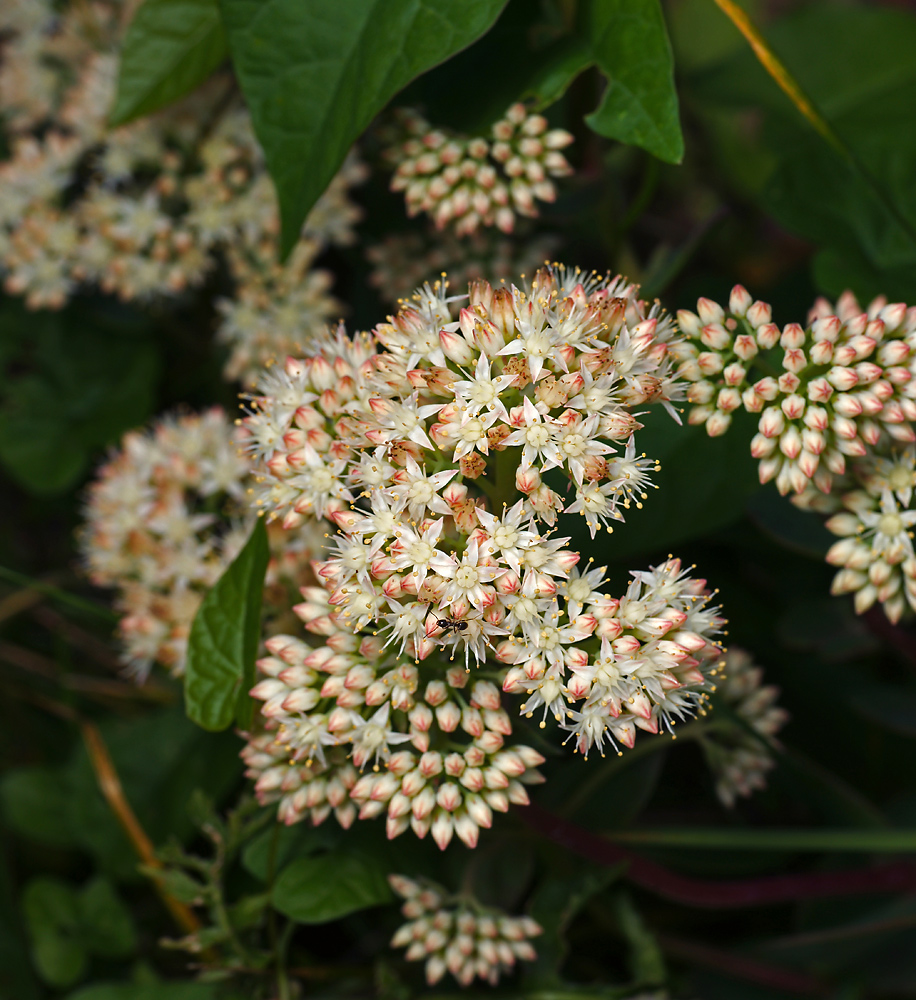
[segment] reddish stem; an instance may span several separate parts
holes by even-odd
[[[739,979],[747,980],[785,992],[816,996],[828,996],[831,991],[826,983],[808,974],[761,962],[741,954],[737,954],[714,948],[701,943],[660,933],[656,938],[666,954],[683,959],[689,963],[708,967]]]
[[[799,900],[887,892],[916,892],[916,866],[904,861],[864,868],[835,871],[766,876],[752,879],[714,882],[683,876],[550,813],[533,803],[518,813],[526,824],[544,836],[587,859],[606,866],[626,865],[625,876],[630,882],[662,897],[689,906],[705,908],[737,908],[791,902]]]

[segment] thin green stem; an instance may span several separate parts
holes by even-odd
[[[632,845],[689,848],[704,850],[732,849],[741,850],[806,851],[884,853],[905,853],[916,852],[916,831],[896,829],[765,829],[739,828],[663,828],[665,829],[613,830],[604,834],[612,841]]]
[[[747,41],[761,65],[792,102],[800,113],[826,142],[853,168],[872,191],[892,218],[912,242],[916,243],[916,231],[866,165],[826,119],[785,65],[779,58],[747,15],[734,0],[713,0],[738,29]]]
[[[88,612],[109,622],[119,621],[119,615],[93,602],[85,600],[55,586],[33,578],[6,567],[0,566],[0,579],[4,579],[17,586],[28,588],[81,611]]]
[[[289,920],[281,933],[276,952],[276,965],[278,1000],[290,1000],[290,986],[287,965],[287,955],[289,943],[296,924]]]

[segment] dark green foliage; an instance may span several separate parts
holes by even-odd
[[[208,77],[228,56],[227,40],[220,17],[217,0],[144,0],[131,21],[124,40],[116,101],[110,116],[111,125],[119,125],[156,111],[191,92]]]
[[[352,913],[389,902],[393,897],[386,881],[385,866],[373,857],[352,851],[340,851],[295,860],[282,870],[275,882],[271,898],[273,904],[279,911],[297,922],[309,924],[320,924],[339,919]]]
[[[5,301],[0,312],[3,333],[0,354],[0,461],[17,482],[38,496],[64,493],[85,474],[91,457],[103,447],[114,443],[123,432],[143,422],[151,413],[159,371],[160,357],[149,324],[136,317],[131,324],[121,313],[107,314],[102,310],[71,307],[61,313],[28,314],[15,302]]]
[[[305,217],[342,162],[352,144],[389,100],[412,79],[476,40],[496,19],[506,0],[479,0],[471,5],[455,0],[436,0],[431,4],[413,0],[362,0],[330,5],[320,0],[220,0],[233,62],[278,192],[285,253],[295,244]]]
[[[596,64],[608,80],[600,105],[586,120],[595,131],[602,135],[641,147],[667,162],[679,163],[685,151],[678,118],[678,106],[673,77],[673,59],[659,0],[589,0],[584,6],[582,33]]]
[[[259,519],[247,543],[202,603],[191,630],[185,679],[185,700],[189,718],[206,729],[213,731],[227,728],[235,720],[242,727],[250,725],[251,701],[247,693],[254,682],[255,658],[260,638],[261,595],[269,555],[266,530],[263,520]]]

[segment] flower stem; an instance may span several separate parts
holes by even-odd
[[[555,815],[534,803],[519,812],[522,820],[533,829],[554,842],[585,858],[605,866],[625,865],[623,878],[661,897],[691,907],[715,909],[730,909],[796,902],[800,900],[893,892],[916,892],[916,865],[903,861],[883,865],[841,870],[774,875],[749,879],[716,882],[683,876]]]

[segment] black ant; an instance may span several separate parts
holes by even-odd
[[[468,627],[468,621],[464,620],[445,617],[436,619],[436,627],[443,630],[443,638],[453,633],[456,634],[465,632]],[[424,628],[429,616],[431,606],[428,606],[427,616],[424,620]]]

